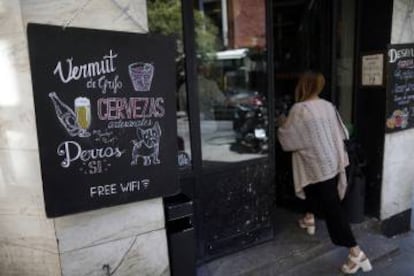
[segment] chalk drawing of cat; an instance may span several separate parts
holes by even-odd
[[[159,155],[159,145],[162,132],[158,122],[155,122],[152,127],[147,129],[137,128],[137,140],[132,140],[133,145],[132,154],[132,158],[131,165],[138,165],[138,159],[142,157],[144,166],[149,166],[153,164],[160,164]]]

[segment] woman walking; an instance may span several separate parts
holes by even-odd
[[[295,92],[295,98],[296,102],[291,109],[287,118],[279,118],[278,137],[284,151],[292,151],[293,175],[296,195],[300,198],[305,199],[308,210],[304,218],[299,220],[299,227],[306,229],[309,234],[315,234],[315,223],[314,214],[319,204],[321,211],[325,217],[327,228],[332,242],[336,245],[349,248],[348,259],[341,268],[344,273],[354,274],[361,268],[364,272],[370,271],[372,267],[368,258],[358,245],[353,234],[346,216],[341,206],[341,201],[344,197],[347,184],[345,169],[349,163],[343,140],[348,138],[348,133],[334,106],[329,102],[318,97],[325,85],[325,79],[321,73],[307,72],[300,77]]]

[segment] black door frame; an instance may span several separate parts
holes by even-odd
[[[391,38],[391,31],[393,8],[393,0],[383,0],[372,4],[366,1],[357,1],[356,26],[355,62],[354,91],[354,108],[353,113],[354,123],[359,131],[357,138],[365,152],[367,161],[366,172],[365,203],[365,215],[380,218],[382,184],[383,161],[384,155],[385,125],[385,117],[386,87],[364,87],[360,85],[361,81],[361,62],[362,54],[381,50],[386,53],[386,47],[389,43]],[[377,121],[376,118],[380,118],[384,121]],[[372,10],[377,11],[372,14]]]
[[[201,245],[203,241],[199,239],[201,238],[203,229],[198,228],[198,221],[200,221],[200,212],[197,211],[197,194],[197,190],[200,186],[202,182],[202,178],[206,170],[202,165],[201,136],[199,109],[199,101],[197,75],[196,69],[197,65],[196,55],[195,32],[194,5],[193,1],[181,0],[183,24],[183,37],[185,57],[186,84],[187,89],[190,137],[190,142],[192,154],[192,169],[183,172],[179,175],[183,192],[191,197],[195,203],[194,224],[196,228],[196,232],[198,248],[198,264],[213,258],[220,256],[220,253],[212,257],[207,255]],[[266,37],[267,59],[267,94],[269,118],[274,118],[274,88],[273,31],[272,0],[265,0],[266,10]],[[269,164],[269,183],[274,183],[275,153],[274,141],[275,137],[275,133],[274,120],[269,120],[269,156],[259,159]],[[232,169],[243,166],[247,163],[255,164],[259,161],[255,160],[228,165],[228,169]],[[219,171],[226,171],[226,166]],[[240,250],[236,248],[234,251]],[[229,253],[228,250],[225,254]]]

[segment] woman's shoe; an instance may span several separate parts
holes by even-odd
[[[369,260],[366,256],[363,251],[359,251],[361,252],[357,255],[359,256],[354,256],[350,253],[348,257],[349,261],[343,265],[341,269],[343,273],[348,274],[354,274],[361,268],[363,272],[367,272],[372,270],[372,266]]]
[[[315,223],[315,222],[314,218],[310,219],[305,217],[298,220],[299,227],[303,229],[306,229],[308,234],[310,235],[314,235],[316,230]]]

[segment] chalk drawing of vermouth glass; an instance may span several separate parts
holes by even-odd
[[[154,66],[150,63],[138,62],[129,65],[129,74],[135,91],[149,91],[151,88],[152,81],[154,73]]]
[[[82,100],[77,103],[75,98],[75,109],[78,105],[77,114],[66,104],[57,96],[56,92],[50,92],[49,96],[54,106],[56,115],[59,121],[71,137],[79,136],[80,137],[87,137],[91,134],[85,130],[89,127],[91,121],[90,114],[90,102],[89,105],[86,101]]]

